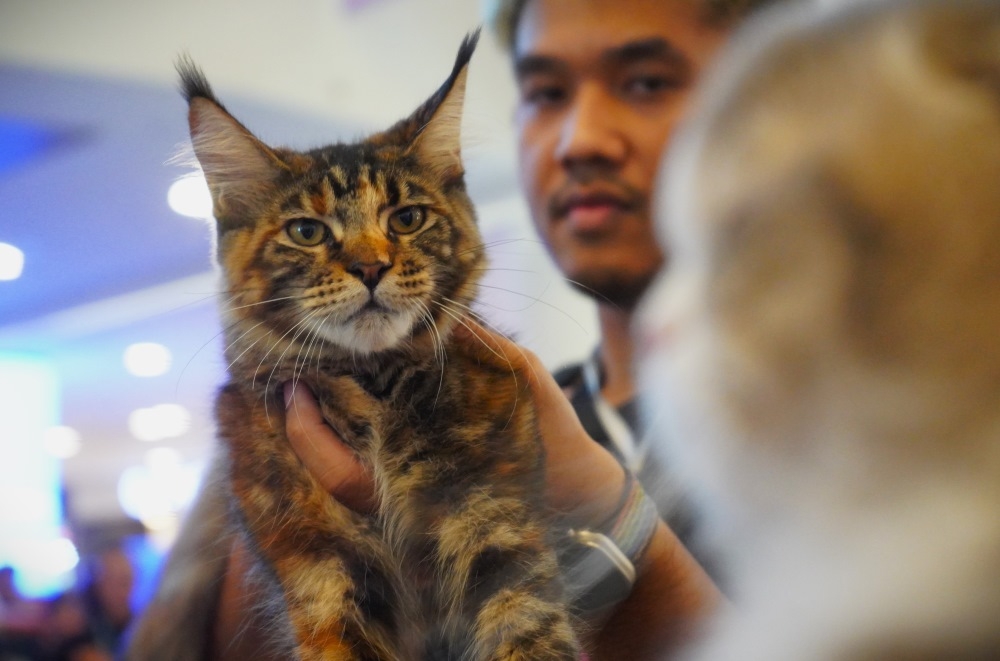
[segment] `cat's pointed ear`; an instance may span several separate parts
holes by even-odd
[[[410,126],[413,133],[408,151],[416,156],[419,162],[448,180],[460,177],[464,171],[461,159],[461,124],[469,62],[478,42],[480,32],[478,29],[465,37],[459,49],[453,69],[448,79],[411,117],[401,123]]]
[[[277,179],[288,167],[276,152],[259,140],[227,111],[214,95],[204,75],[188,58],[182,58],[176,66],[181,79],[181,90],[189,105],[188,115],[190,135],[195,154],[206,178],[213,200],[214,214],[220,223],[233,222],[246,222],[250,214],[273,189]]]

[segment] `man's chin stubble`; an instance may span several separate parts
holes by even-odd
[[[593,275],[581,275],[577,279],[569,281],[570,285],[593,300],[599,305],[608,305],[619,309],[625,312],[632,312],[656,275],[654,274],[642,276],[624,277],[619,274],[597,274]]]

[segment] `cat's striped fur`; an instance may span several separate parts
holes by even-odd
[[[565,605],[541,495],[543,459],[527,378],[491,347],[463,348],[449,338],[468,313],[486,258],[463,177],[458,135],[468,65],[479,34],[462,43],[452,74],[438,91],[410,117],[363,141],[300,152],[266,147],[224,109],[196,67],[183,62],[180,69],[194,147],[212,192],[218,226],[217,249],[225,284],[224,321],[230,379],[216,402],[219,431],[230,460],[230,481],[238,516],[253,549],[279,586],[298,657],[305,660],[507,659],[511,660],[576,659],[577,643]],[[304,379],[317,396],[325,418],[371,467],[377,483],[377,512],[371,517],[360,516],[334,501],[300,463],[285,438],[281,383]]]

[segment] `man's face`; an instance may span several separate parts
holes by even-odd
[[[679,119],[692,86],[726,34],[701,23],[694,0],[529,0],[519,21],[514,44],[515,71],[519,90],[517,121],[522,184],[537,229],[566,278],[601,301],[631,309],[664,260],[655,238],[650,217],[650,198],[662,150]]]

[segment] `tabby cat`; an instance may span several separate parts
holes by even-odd
[[[447,82],[408,118],[364,140],[301,152],[265,146],[225,110],[198,69],[186,61],[179,66],[194,149],[211,189],[217,223],[217,250],[225,285],[224,321],[229,380],[216,401],[219,432],[228,454],[230,484],[240,522],[256,555],[279,587],[297,658],[305,660],[570,660],[579,650],[566,606],[543,503],[543,455],[526,378],[492,347],[464,348],[449,338],[468,315],[486,259],[464,183],[459,138],[467,69],[479,32],[465,38]],[[370,517],[358,515],[333,500],[299,462],[286,440],[280,384],[301,379],[309,383],[328,422],[371,468],[377,485],[377,511]]]
[[[869,0],[826,7],[802,5],[763,14],[729,45],[672,146],[665,171],[661,231],[672,249],[670,269],[651,287],[642,311],[642,382],[677,445],[669,450],[711,516],[707,521],[726,561],[735,608],[725,612],[692,658],[707,661],[834,661],[1000,659],[1000,78],[1000,4],[993,0]]]

